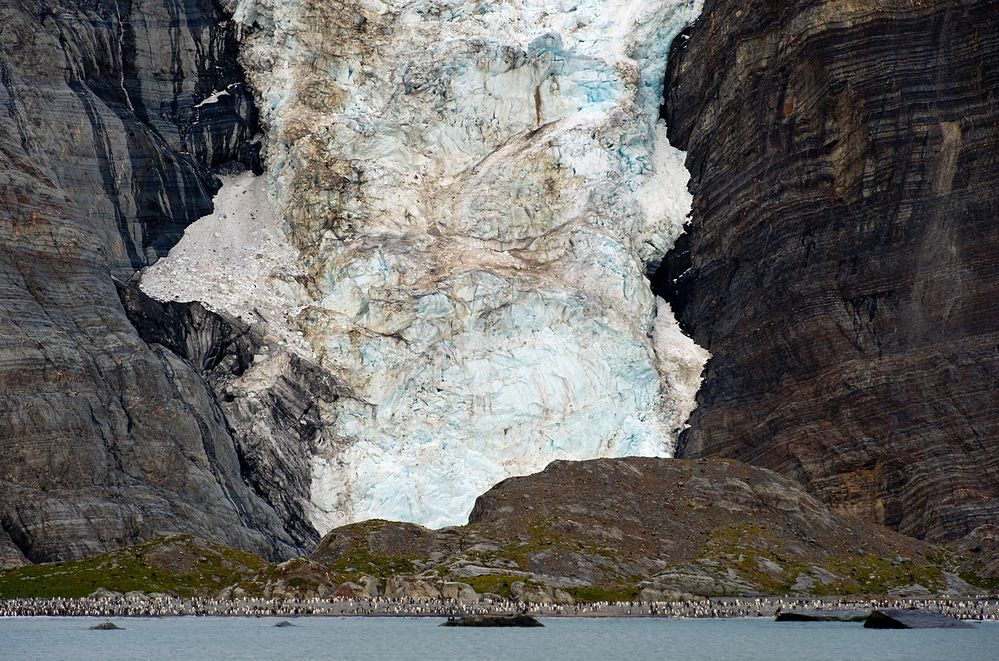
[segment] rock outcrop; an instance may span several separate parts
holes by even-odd
[[[335,385],[326,373],[294,353],[281,351],[263,327],[213,312],[200,303],[159,302],[140,291],[136,278],[127,283],[118,283],[119,293],[129,318],[143,340],[152,345],[161,345],[190,364],[210,388],[237,448],[243,477],[274,509],[290,536],[303,548],[313,548],[319,540],[319,535],[309,521],[306,506],[310,498],[310,461],[323,426],[317,407],[323,402],[336,400]]]
[[[162,344],[146,344],[128,321],[111,276],[123,281],[170,249],[191,221],[210,212],[218,182],[209,169],[232,163],[260,168],[251,138],[256,129],[252,102],[241,78],[234,38],[215,4],[195,1],[100,0],[96,2],[27,0],[0,7],[0,268],[0,521],[5,534],[31,562],[79,557],[170,531],[187,531],[273,557],[290,555],[298,547],[272,508],[242,480],[238,453],[213,395],[192,366]]]
[[[727,455],[792,476],[832,506],[915,536],[938,540],[959,538],[999,518],[999,351],[999,67],[999,2],[985,1],[843,3],[808,0],[785,2],[714,0],[671,55],[665,114],[672,144],[686,151],[694,198],[690,235],[659,272],[657,287],[671,301],[682,327],[712,354],[680,452],[685,457]]]
[[[553,463],[541,473],[505,480],[478,499],[467,526],[431,530],[403,522],[371,521],[331,530],[311,557],[329,567],[344,581],[370,574],[383,579],[398,575],[466,582],[481,593],[495,592],[515,597],[529,594],[532,601],[557,602],[571,595],[581,598],[661,598],[685,594],[711,595],[760,593],[835,594],[946,590],[957,583],[953,571],[969,572],[972,568],[938,564],[933,558],[937,548],[879,526],[838,514],[789,479],[730,459],[686,460],[630,458]]]
[[[996,585],[996,569],[983,532],[981,546],[962,550],[941,548],[835,512],[792,482],[769,471],[722,459],[695,461],[635,458],[554,463],[541,473],[506,481],[479,498],[471,524],[437,531],[406,523],[371,520],[331,530],[310,556],[269,565],[249,554],[178,534],[75,562],[0,571],[0,597],[94,596],[145,599],[134,590],[221,598],[310,599],[389,597],[469,603],[506,598],[540,604],[572,604],[578,601],[631,600],[654,601],[701,600],[693,595],[778,594],[924,596],[934,593],[977,594]]]
[[[23,566],[30,563],[5,530],[0,529],[0,569],[10,568]]]
[[[52,597],[120,599],[138,603],[156,599],[158,594],[168,593],[179,597],[212,596],[229,587],[258,575],[265,576],[272,567],[253,554],[187,535],[175,534],[122,548],[84,559],[68,562],[29,566],[0,573],[0,595],[5,598],[36,597]]]

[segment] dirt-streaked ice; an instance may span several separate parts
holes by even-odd
[[[477,495],[504,477],[538,471],[552,460],[631,455],[668,455],[692,407],[706,353],[681,334],[666,304],[655,301],[644,275],[678,237],[690,205],[682,154],[670,148],[658,118],[668,49],[674,36],[699,13],[699,0],[336,1],[239,0],[234,16],[243,29],[243,60],[267,129],[268,183],[289,242],[299,250],[302,288],[291,291],[272,277],[259,300],[269,319],[283,309],[317,361],[336,378],[344,395],[323,415],[328,426],[312,465],[311,519],[321,533],[338,524],[373,517],[407,520],[434,526],[463,522]],[[160,283],[158,296],[179,296]]]

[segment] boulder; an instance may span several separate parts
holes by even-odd
[[[414,579],[396,576],[392,576],[386,580],[385,597],[390,598],[410,598],[420,600],[437,600],[441,598],[441,592],[438,588],[426,581],[418,579]]]
[[[443,599],[467,603],[472,603],[479,600],[479,595],[471,586],[465,583],[457,582],[444,582],[441,588],[441,594]]]
[[[103,623],[89,627],[90,630],[120,630],[123,629],[112,622],[108,621]]]
[[[945,614],[912,609],[882,609],[872,611],[870,615],[864,622],[864,628],[883,629],[913,629],[936,628],[973,628],[971,624]]]

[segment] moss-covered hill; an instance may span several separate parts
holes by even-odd
[[[335,568],[345,581],[366,574],[383,577],[401,571],[424,578],[466,582],[479,591],[509,595],[515,583],[559,586],[579,600],[596,600],[675,592],[705,595],[760,594],[913,594],[975,590],[966,581],[988,588],[990,582],[972,571],[975,565],[965,557],[834,512],[792,482],[773,473],[730,460],[691,461],[633,458],[579,462],[555,462],[540,474],[503,481],[479,499],[466,526],[433,531],[408,524],[373,521],[337,529],[325,536],[312,558]]]
[[[554,463],[541,473],[502,482],[479,498],[468,525],[438,530],[389,521],[369,521],[331,530],[309,557],[271,565],[252,555],[185,536],[172,536],[80,561],[24,567],[0,573],[0,597],[88,595],[100,587],[120,592],[135,590],[179,595],[311,597],[380,595],[468,599],[484,592],[536,601],[652,599],[688,594],[711,596],[759,594],[865,595],[979,592],[997,587],[990,545],[964,550],[938,547],[835,513],[793,483],[773,473],[728,460],[687,461],[635,458]]]
[[[197,539],[187,535],[173,535],[82,560],[26,566],[0,573],[0,597],[80,597],[89,595],[99,588],[120,592],[136,591],[165,593],[183,597],[213,594],[228,586],[254,576],[266,566],[265,562],[253,554]]]

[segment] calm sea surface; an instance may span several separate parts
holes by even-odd
[[[90,631],[88,627],[105,620],[85,618],[0,618],[0,659],[132,660],[175,659],[242,659],[415,660],[571,661],[702,659],[717,661],[752,659],[947,660],[999,660],[999,623],[977,623],[973,629],[885,631],[863,629],[859,623],[777,623],[768,619],[707,620],[599,619],[547,619],[541,629],[467,629],[441,628],[437,619],[369,618],[297,618],[293,627],[274,628],[279,619],[205,618],[184,617],[156,619],[115,619],[123,631]]]

